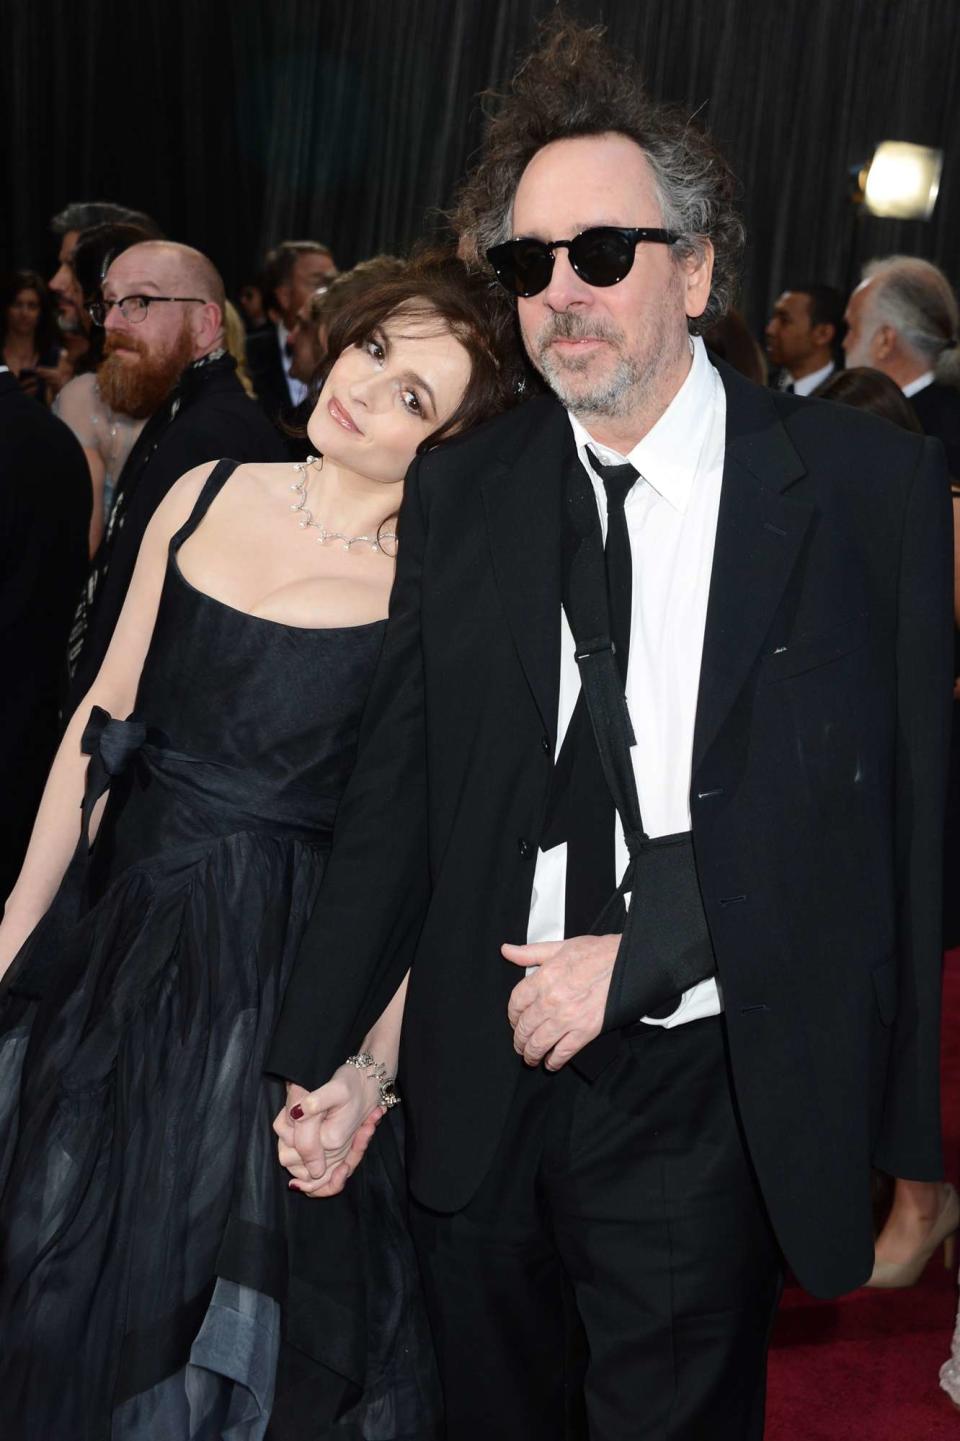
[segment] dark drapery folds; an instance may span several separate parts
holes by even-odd
[[[314,236],[331,243],[341,264],[409,246],[450,199],[483,133],[479,91],[503,86],[553,0],[139,0],[134,7],[112,0],[0,0],[4,42],[0,50],[0,180],[4,195],[0,265],[48,263],[53,253],[46,220],[70,199],[111,198],[153,212],[166,231],[211,253],[231,286],[247,275],[266,246],[283,237]],[[953,0],[567,0],[567,13],[606,22],[612,42],[639,57],[653,94],[684,106],[715,132],[740,176],[750,237],[741,304],[756,325],[785,280],[814,277],[846,286],[859,261],[900,249],[933,259],[960,281],[960,151],[954,122],[960,85],[960,34]],[[882,139],[905,139],[946,149],[941,197],[932,223],[853,220],[846,172]]]

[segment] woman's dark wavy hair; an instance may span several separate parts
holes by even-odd
[[[37,294],[40,304],[40,309],[35,336],[36,349],[42,358],[62,345],[61,333],[57,321],[55,308],[47,286],[38,272],[24,269],[11,272],[0,284],[0,349],[6,343],[7,309],[23,291],[32,290]]]
[[[480,159],[461,190],[449,218],[461,242],[461,254],[480,260],[491,246],[512,237],[512,204],[522,173],[537,151],[560,139],[616,133],[630,137],[641,147],[651,168],[659,196],[664,227],[680,232],[681,238],[670,250],[676,260],[701,254],[706,239],[713,243],[715,255],[711,293],[704,314],[687,322],[695,335],[709,329],[728,309],[735,293],[744,240],[744,227],[735,207],[737,182],[716,145],[680,110],[654,102],[647,94],[637,66],[605,44],[603,27],[584,27],[561,16],[544,23],[538,48],[519,66],[506,96],[488,95],[499,106],[488,127]]]
[[[99,299],[103,281],[111,264],[123,251],[134,245],[156,238],[153,230],[132,222],[107,222],[82,231],[78,237],[72,261],[74,271],[86,303]]]
[[[392,317],[401,314],[404,319],[437,324],[437,331],[451,333],[465,348],[471,361],[471,375],[464,394],[454,413],[418,445],[419,454],[513,406],[522,398],[526,370],[516,331],[513,305],[488,273],[471,268],[450,251],[433,249],[416,254],[396,274],[374,281],[357,294],[352,304],[335,316],[330,326],[327,352],[311,386],[313,403],[337,358],[352,345],[362,344]]]
[[[908,398],[904,396],[898,385],[886,374],[869,367],[857,367],[846,370],[836,371],[813,392],[816,397],[855,407],[888,420],[911,432],[922,433],[922,427]]]

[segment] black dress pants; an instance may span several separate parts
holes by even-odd
[[[767,1342],[781,1287],[781,1260],[744,1146],[733,1097],[721,1018],[709,1018],[675,1028],[635,1027],[623,1054],[592,1086],[568,1067],[559,1073],[523,1072],[495,1163],[472,1202],[455,1214],[439,1214],[414,1203],[411,1222],[425,1283],[445,1398],[448,1441],[724,1441],[757,1441],[763,1434]]]

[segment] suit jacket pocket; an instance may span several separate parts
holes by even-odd
[[[865,643],[868,635],[868,616],[861,615],[829,629],[812,635],[800,637],[788,645],[764,656],[761,663],[761,683],[768,684],[815,669],[838,659],[857,649]]]
[[[892,1025],[898,1009],[898,984],[897,963],[895,958],[888,958],[872,970],[872,976],[877,1005],[881,1020],[886,1027]]]

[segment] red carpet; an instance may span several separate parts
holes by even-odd
[[[960,1413],[938,1386],[938,1371],[949,1352],[957,1305],[956,1279],[943,1268],[942,1252],[931,1261],[920,1283],[912,1289],[884,1293],[862,1289],[836,1302],[817,1302],[795,1287],[787,1288],[774,1334],[770,1362],[766,1441],[935,1441],[960,1441]],[[943,1043],[943,1106],[947,1175],[957,1184],[960,1170],[960,950],[949,954],[945,971]]]

